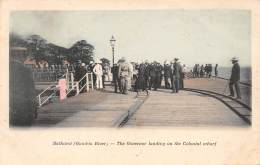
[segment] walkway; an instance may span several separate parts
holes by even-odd
[[[130,106],[133,105],[136,100],[134,92],[129,95],[115,94],[110,90],[105,91],[94,91],[90,93],[83,93],[81,94],[57,103],[52,103],[41,108],[37,119],[34,124],[34,126],[63,127],[110,127],[115,125],[120,116],[127,112]]]
[[[131,118],[127,123],[126,126],[130,127],[141,126],[190,126],[194,127],[201,126],[242,126],[246,123],[241,119],[227,107],[222,103],[215,99],[207,96],[191,92],[184,91],[180,91],[178,94],[172,93],[168,90],[163,89],[158,91],[153,91],[149,98],[135,114]]]
[[[116,127],[129,112],[132,106],[139,109],[135,112],[123,126],[128,127],[153,126],[189,126],[193,127],[202,126],[249,126],[241,119],[225,105],[217,99],[197,93],[185,91],[181,91],[177,94],[171,93],[171,90],[160,89],[159,91],[151,91],[151,95],[149,97],[144,103],[139,101],[142,98],[136,98],[136,93],[132,92],[128,95],[125,95],[113,93],[113,89],[108,86],[105,91],[95,91],[88,93],[84,93],[67,99],[61,102],[52,103],[42,107],[39,111],[39,115],[33,126],[42,127]],[[223,93],[227,82],[226,80],[218,79],[214,78],[210,79],[203,78],[201,79],[198,78],[194,79],[185,79],[185,88],[194,88],[208,90]],[[251,107],[251,87],[241,85],[242,101]],[[228,89],[226,89],[226,94],[228,94]],[[248,114],[249,112],[251,116],[251,112],[247,111]]]
[[[184,83],[185,83],[185,88],[192,88],[199,89],[208,90],[222,94],[229,95],[229,88],[227,85],[228,81],[223,79],[217,78],[192,78],[190,79],[186,79]],[[251,88],[252,87],[241,84],[240,83],[240,88],[242,97],[241,101],[250,107],[252,107],[251,104]]]

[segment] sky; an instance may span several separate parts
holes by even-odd
[[[94,54],[96,59],[104,57],[112,60],[112,51],[109,41],[112,35],[116,38],[115,53],[116,62],[119,58],[124,57],[130,61],[141,62],[147,60],[150,62],[157,61],[162,63],[166,60],[172,61],[177,56],[181,63],[192,67],[196,63],[202,64],[209,63],[215,64],[217,63],[221,66],[231,66],[231,57],[238,57],[240,61],[240,66],[251,66],[251,18],[250,11],[246,10],[131,10],[127,11],[20,11],[12,12],[10,16],[10,31],[25,37],[34,34],[38,34],[52,43],[69,48],[77,41],[81,40],[85,40],[95,47]]]

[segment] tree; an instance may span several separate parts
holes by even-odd
[[[47,44],[47,40],[43,39],[41,36],[37,35],[32,35],[30,36],[26,39],[28,51],[29,55],[35,59],[37,65],[39,65],[39,62],[42,60],[47,60],[46,53]]]
[[[67,57],[68,61],[72,63],[76,62],[77,60],[81,60],[83,62],[88,64],[92,59],[93,61],[93,53],[94,47],[90,44],[89,44],[84,40],[80,40],[82,41],[79,41],[74,44],[73,45],[69,50],[69,55]]]
[[[81,40],[72,45],[72,47],[68,49],[51,43],[49,43],[43,38],[39,35],[32,35],[24,39],[20,36],[14,33],[10,33],[10,38],[9,43],[10,41],[10,47],[26,47],[28,51],[28,56],[33,57],[31,58],[35,59],[37,65],[39,65],[39,62],[43,60],[48,62],[50,64],[62,64],[62,61],[65,60],[70,61],[68,62],[73,63],[79,60],[80,60],[88,65],[90,61],[93,61],[93,56],[94,46],[93,46],[85,41],[86,40]]]
[[[19,35],[15,33],[10,33],[9,36],[9,43],[10,47],[27,47],[27,42]]]

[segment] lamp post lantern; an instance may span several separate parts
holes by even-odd
[[[110,40],[110,44],[112,48],[112,60],[114,66],[114,49],[116,40],[115,39],[113,35]]]

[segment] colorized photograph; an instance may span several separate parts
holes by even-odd
[[[177,9],[175,10],[128,10],[64,11],[14,11],[10,12],[9,40],[9,128],[18,127],[34,128],[43,127],[110,127],[119,128],[180,127],[241,127],[250,128],[252,124],[251,36],[251,10],[185,10]]]

